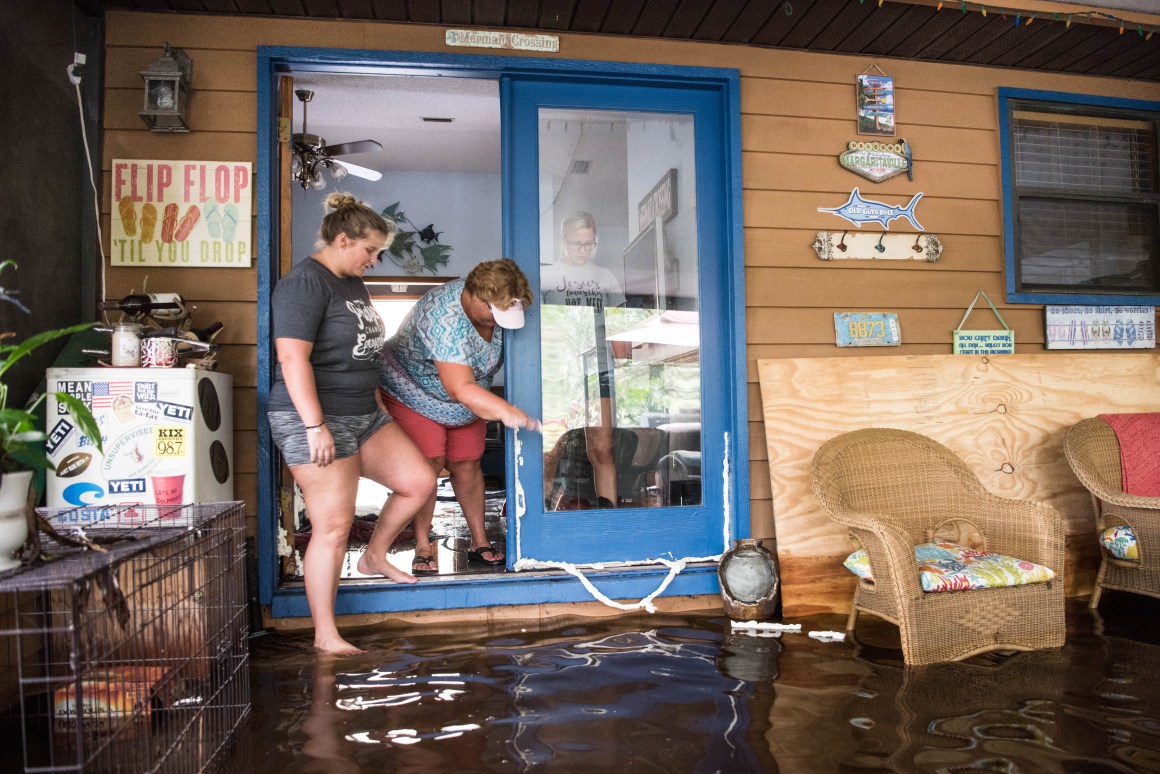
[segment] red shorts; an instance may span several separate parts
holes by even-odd
[[[427,458],[443,458],[451,463],[481,459],[485,448],[486,424],[482,418],[464,426],[445,426],[421,415],[407,407],[381,388],[379,394],[389,414]]]

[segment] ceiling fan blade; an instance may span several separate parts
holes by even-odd
[[[382,145],[376,141],[370,140],[357,141],[321,147],[321,152],[326,155],[333,156],[347,155],[382,150]]]
[[[383,178],[383,174],[375,170],[353,164],[345,160],[329,159],[329,164],[343,167],[352,175],[372,181],[377,181]]]

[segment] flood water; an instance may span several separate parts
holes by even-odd
[[[341,659],[318,658],[312,652],[310,634],[268,634],[252,640],[252,719],[226,771],[281,772],[602,772],[1160,772],[1160,601],[1108,591],[1095,617],[1079,601],[1068,604],[1068,645],[1061,651],[988,655],[963,662],[908,669],[902,665],[896,628],[865,614],[859,621],[857,642],[824,642],[808,637],[808,630],[843,629],[844,617],[795,618],[804,631],[775,638],[733,633],[724,615],[636,615],[604,620],[585,620],[546,630],[509,624],[502,629],[427,625],[406,630],[368,629],[349,633],[368,655]]]

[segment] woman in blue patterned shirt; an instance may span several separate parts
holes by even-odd
[[[388,412],[419,448],[437,474],[446,468],[472,535],[468,561],[497,566],[505,562],[504,550],[491,544],[484,530],[484,482],[480,462],[485,446],[485,420],[500,420],[506,427],[539,430],[540,422],[491,391],[492,380],[502,364],[503,330],[523,327],[523,310],[533,302],[529,282],[513,260],[504,259],[480,263],[465,277],[429,290],[413,307],[382,351],[379,394]],[[429,535],[436,501],[434,493],[415,519],[416,550],[411,572],[419,575],[439,573]]]

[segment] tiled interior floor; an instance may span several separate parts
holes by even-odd
[[[467,553],[470,548],[470,535],[460,507],[451,488],[448,478],[442,476],[439,480],[435,516],[432,527],[432,543],[437,549],[436,560],[440,576],[455,575],[478,575],[504,572],[504,565],[492,566],[468,562]],[[362,522],[352,529],[352,535],[341,577],[348,579],[362,578],[355,569],[366,544],[365,537],[372,529],[382,503],[389,494],[388,489],[364,479],[360,483],[359,494],[356,503],[356,522]],[[505,492],[500,482],[487,478],[485,492],[485,528],[491,542],[501,548],[505,546],[507,529],[506,516],[504,510]],[[401,533],[388,557],[398,567],[410,571],[415,549],[414,531],[409,527]]]

